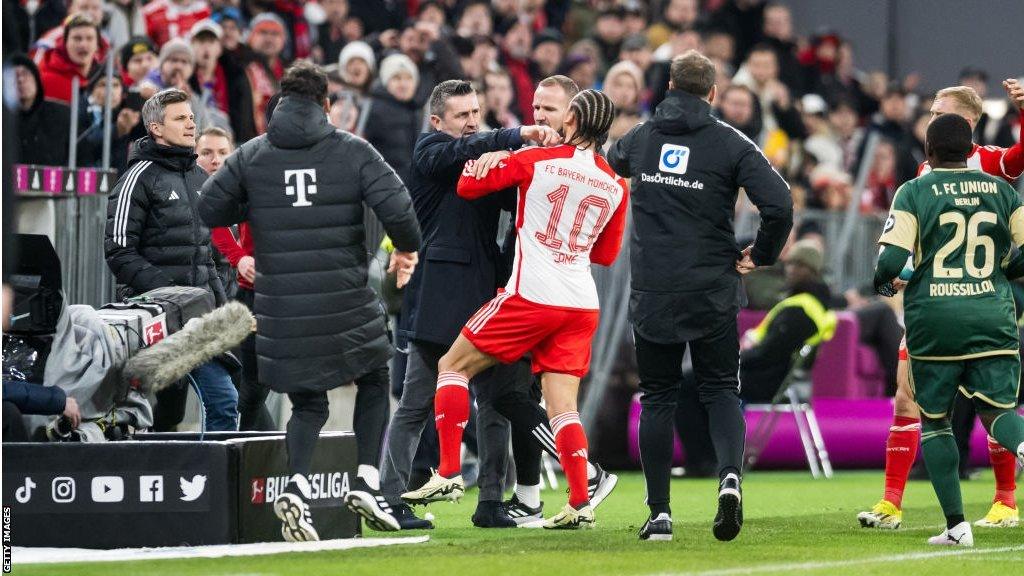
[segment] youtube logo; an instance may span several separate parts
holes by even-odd
[[[91,482],[91,494],[93,502],[102,503],[115,503],[124,501],[124,485],[123,478],[116,476],[99,476],[93,478]]]

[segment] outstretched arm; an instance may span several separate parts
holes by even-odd
[[[457,192],[460,197],[467,199],[477,199],[492,193],[518,186],[529,179],[529,174],[517,157],[506,153],[484,154],[479,160],[471,160],[467,162],[457,185]]]

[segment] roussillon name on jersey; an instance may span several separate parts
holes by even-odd
[[[995,292],[995,288],[993,282],[989,280],[971,283],[934,283],[929,285],[929,296],[934,297],[957,296],[974,296],[991,292]]]

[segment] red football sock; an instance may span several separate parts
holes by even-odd
[[[551,419],[550,424],[555,437],[555,442],[561,464],[569,485],[569,504],[576,507],[589,502],[588,491],[587,464],[588,460],[588,442],[578,412],[572,411],[557,415]]]
[[[921,430],[920,419],[900,416],[895,416],[893,425],[890,429],[886,445],[885,480],[885,488],[884,499],[901,509],[903,495],[911,468],[915,461],[920,442]]]
[[[435,424],[438,435],[440,451],[440,461],[438,473],[447,478],[451,478],[461,473],[461,446],[463,433],[468,421],[470,413],[468,383],[468,378],[458,372],[440,372],[438,379],[435,400]]]
[[[994,472],[996,484],[996,490],[993,502],[998,501],[1011,508],[1016,508],[1015,494],[1016,456],[989,436],[988,441],[989,456]]]

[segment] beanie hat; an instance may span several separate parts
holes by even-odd
[[[175,38],[170,40],[162,46],[159,56],[159,62],[161,66],[171,56],[175,54],[185,54],[190,62],[194,63],[194,53],[190,45],[180,38]]]
[[[406,72],[412,75],[413,78],[417,83],[419,79],[419,71],[415,64],[407,55],[400,54],[393,54],[385,58],[381,63],[379,76],[382,84],[386,85],[392,78],[401,72]]]
[[[355,58],[363,59],[368,65],[372,73],[376,70],[376,59],[373,50],[370,45],[362,41],[354,41],[345,45],[339,55],[339,63],[340,71],[343,73],[349,61]]]

